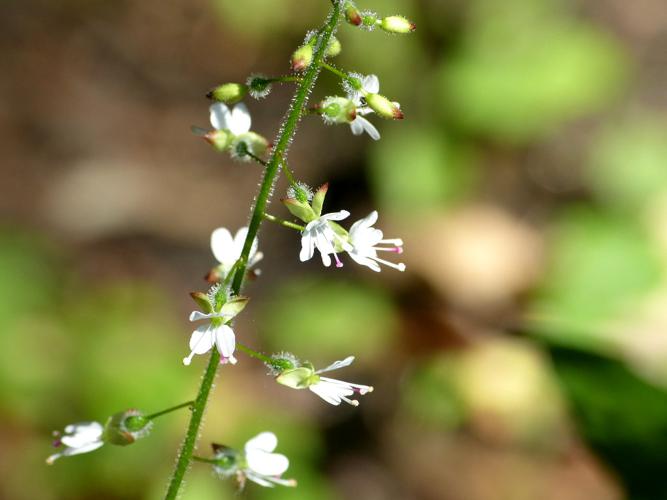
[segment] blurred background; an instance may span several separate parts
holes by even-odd
[[[340,27],[343,52],[334,62],[350,70],[380,75],[382,93],[402,104],[405,122],[375,122],[383,136],[379,142],[351,135],[348,126],[325,128],[317,117],[305,117],[289,156],[299,177],[314,186],[330,181],[326,211],[350,210],[354,221],[377,207],[386,236],[404,238],[406,271],[374,273],[347,260],[344,269],[324,269],[318,259],[300,264],[298,233],[265,224],[260,239],[263,275],[245,289],[253,299],[237,324],[237,337],[265,352],[288,350],[321,366],[355,353],[358,362],[333,376],[376,386],[358,408],[329,406],[314,395],[276,385],[263,366],[239,354],[240,364],[220,371],[201,437],[201,454],[212,440],[237,447],[262,430],[274,430],[300,488],[267,490],[251,484],[242,495],[255,499],[433,499],[474,500],[667,498],[667,11],[663,0],[359,0],[359,7],[408,16],[419,28],[409,37]],[[98,420],[130,406],[153,412],[193,397],[206,359],[198,356],[188,369],[181,364],[191,330],[189,292],[206,288],[202,278],[215,263],[207,244],[213,228],[243,226],[262,170],[232,161],[189,133],[190,125],[208,126],[206,91],[220,82],[243,81],[249,73],[283,74],[305,31],[320,24],[329,6],[325,0],[143,0],[5,0],[0,7],[0,426],[0,498],[12,500],[160,499],[188,418],[185,411],[162,417],[151,436],[128,448],[110,447],[45,466],[53,430],[75,421]],[[256,131],[272,139],[293,90],[283,86],[262,101],[247,100]],[[216,479],[205,465],[192,466],[183,500],[234,498],[233,484]],[[341,92],[333,75],[323,74],[312,100]],[[285,209],[274,202],[270,211],[286,218]]]

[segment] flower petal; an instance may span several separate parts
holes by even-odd
[[[354,135],[360,135],[364,132],[364,128],[360,120],[358,120],[362,117],[358,116],[351,122],[350,121],[350,126],[351,130]]]
[[[363,128],[373,140],[380,140],[380,134],[376,127],[372,123],[362,116],[356,116],[358,117],[354,120],[359,122]]]
[[[349,212],[345,210],[341,210],[341,211],[324,214],[320,216],[320,220],[332,220],[337,221],[342,220],[348,217],[350,214]]]
[[[350,356],[341,361],[336,361],[330,365],[325,368],[315,371],[316,374],[322,373],[339,369],[343,367],[346,367],[352,364],[355,358],[354,356]]]
[[[302,246],[299,257],[301,262],[309,260],[313,257],[314,253],[315,245],[315,238],[311,235],[305,232],[304,232],[302,236],[301,241]]]
[[[211,249],[213,254],[217,261],[221,263],[227,270],[231,267],[238,257],[236,250],[230,231],[223,227],[221,227],[214,230],[211,235]]]
[[[370,93],[377,94],[380,88],[379,80],[377,76],[373,74],[364,77],[362,81],[362,85],[365,90]]]
[[[251,450],[259,450],[267,452],[273,452],[277,446],[278,441],[277,437],[274,433],[266,431],[261,433],[247,441],[244,447],[246,453]]]
[[[209,109],[210,113],[210,121],[212,126],[217,130],[222,130],[229,129],[229,124],[231,120],[231,113],[229,109],[225,104],[219,102],[211,105]]]
[[[249,111],[244,103],[240,103],[236,105],[231,113],[231,121],[229,125],[230,131],[235,135],[239,135],[248,132],[251,126],[251,119]]]
[[[286,456],[278,453],[267,453],[267,452],[255,449],[246,450],[246,459],[249,469],[257,473],[268,476],[278,476],[285,472],[289,466],[289,461]]]
[[[238,360],[234,357],[235,345],[235,336],[233,331],[228,325],[222,325],[215,329],[215,343],[220,354],[223,362],[229,362],[232,364],[236,364]]]
[[[192,334],[189,343],[190,348],[194,354],[203,354],[207,352],[212,348],[215,339],[212,331],[210,325],[200,325]]]

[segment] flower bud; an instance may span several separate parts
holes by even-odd
[[[254,156],[259,157],[264,156],[268,149],[269,143],[264,137],[254,132],[247,132],[234,138],[231,145],[231,154],[233,158],[249,161],[252,158],[247,154],[250,153]]]
[[[312,44],[308,43],[300,47],[292,54],[291,61],[291,69],[294,71],[302,71],[308,67],[309,67],[312,62],[314,49]]]
[[[261,99],[267,96],[271,92],[272,88],[272,84],[271,80],[264,75],[258,74],[254,74],[249,76],[246,82],[251,96],[256,99]]]
[[[325,53],[325,57],[329,58],[339,55],[342,50],[342,46],[340,42],[336,37],[332,36],[328,45],[327,49]]]
[[[377,94],[367,94],[365,97],[366,101],[371,109],[377,114],[383,118],[388,119],[395,119],[399,120],[405,118],[398,104],[390,101],[384,96]]]
[[[284,372],[284,371],[289,370],[296,368],[300,365],[298,358],[291,353],[287,352],[282,352],[271,356],[271,361],[266,363],[272,374],[277,376]]]
[[[348,123],[352,121],[356,118],[356,105],[349,99],[337,96],[328,97],[322,102],[320,110],[322,116],[325,122],[329,124],[333,124]]]
[[[288,198],[281,200],[282,202],[290,212],[293,215],[301,220],[306,223],[310,222],[316,219],[317,217],[311,207],[308,203],[299,201],[294,198]]]
[[[213,100],[229,104],[233,104],[238,102],[244,98],[248,91],[248,87],[245,85],[237,83],[226,83],[215,88],[207,93],[207,97]]]
[[[305,203],[309,202],[313,197],[313,193],[311,188],[307,184],[303,182],[297,181],[296,184],[290,184],[287,190],[287,197],[295,199],[301,203]]]
[[[104,427],[103,436],[103,441],[116,445],[125,446],[133,443],[137,440],[148,435],[153,425],[152,421],[148,419],[138,410],[131,409],[113,415],[108,419]]]
[[[362,21],[361,26],[364,30],[373,31],[379,22],[377,14],[373,12],[369,11],[364,11],[366,12],[361,13],[361,17]]]
[[[222,152],[226,150],[230,145],[233,139],[233,135],[228,132],[224,130],[214,130],[209,132],[204,135],[204,139],[216,149],[217,151]]]
[[[387,32],[404,34],[412,32],[416,29],[416,25],[410,21],[406,17],[396,15],[383,18],[380,23],[380,28]]]
[[[348,2],[345,6],[345,18],[348,23],[355,26],[359,26],[362,22],[362,18],[360,12],[352,2]]]

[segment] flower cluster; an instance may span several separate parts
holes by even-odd
[[[300,260],[305,262],[313,257],[315,250],[319,251],[323,263],[327,268],[332,264],[332,256],[337,268],[344,266],[338,254],[345,252],[356,262],[377,272],[381,270],[381,264],[401,271],[405,271],[405,264],[391,262],[378,256],[378,252],[384,252],[401,254],[403,250],[403,242],[401,238],[385,239],[382,231],[373,227],[379,217],[377,211],[372,212],[364,218],[357,221],[351,226],[349,232],[336,222],[346,219],[350,214],[345,210],[330,213],[322,214],[322,209],[325,197],[328,190],[328,184],[324,184],[316,191],[311,201],[295,198],[288,198],[281,200],[291,214],[305,222],[306,226],[302,229]]]

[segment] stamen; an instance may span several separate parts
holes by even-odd
[[[382,243],[389,244],[399,246],[403,246],[403,240],[399,238],[395,238],[397,239],[386,239],[380,240],[379,244],[380,243]]]
[[[340,398],[347,403],[355,407],[359,405],[359,403],[357,400],[353,400],[349,399],[346,397],[341,395]]]
[[[398,270],[402,272],[406,270],[404,269],[406,268],[404,263],[398,263],[398,264],[387,261],[376,257],[372,259],[379,263],[383,264]]]
[[[336,253],[333,253],[334,258],[336,262],[336,267],[339,268],[343,267],[343,264],[338,257]]]
[[[384,247],[373,247],[374,250],[379,251],[385,251],[400,254],[404,253],[403,252],[403,248],[398,246],[394,246],[396,247],[388,247],[390,248]]]

